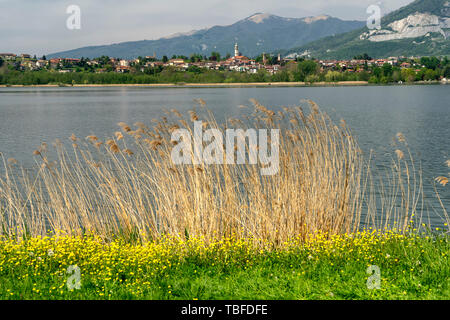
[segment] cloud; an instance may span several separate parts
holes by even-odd
[[[257,12],[266,12],[289,17],[301,17],[326,14],[344,19],[354,19],[363,20],[367,17],[366,8],[377,1],[369,0],[279,0],[275,1],[271,0],[168,0],[164,1],[146,0],[105,0],[101,1],[83,0],[64,1],[44,0],[0,0],[0,52],[8,52],[42,54],[71,49],[83,46],[106,44],[147,39],[155,39],[175,33],[219,25],[231,24]],[[69,16],[65,10],[72,3],[81,7],[81,30],[67,30],[66,21]],[[379,2],[386,12],[394,10],[413,0],[384,0]]]

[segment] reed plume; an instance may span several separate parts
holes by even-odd
[[[136,122],[137,129],[133,130],[125,123],[119,122],[122,131],[140,136],[135,139],[118,131],[102,145],[96,136],[87,136],[88,140],[98,144],[76,143],[78,139],[72,134],[73,149],[69,153],[61,143],[55,146],[58,156],[55,165],[51,165],[42,146],[34,152],[44,165],[31,173],[6,166],[6,175],[0,178],[0,232],[9,236],[44,235],[49,231],[63,231],[69,234],[80,234],[90,231],[107,239],[119,236],[146,239],[157,239],[165,235],[203,237],[207,240],[216,237],[230,236],[269,240],[276,244],[297,237],[303,239],[309,234],[319,230],[331,234],[358,231],[363,221],[367,224],[376,222],[376,202],[371,198],[375,192],[369,188],[371,179],[361,150],[345,123],[337,125],[312,101],[306,113],[301,107],[285,108],[276,113],[252,99],[254,114],[246,120],[239,119],[224,126],[218,124],[211,113],[204,108],[199,115],[195,110],[188,113],[191,121],[203,120],[210,127],[224,131],[226,127],[280,129],[280,172],[272,176],[261,176],[258,165],[244,164],[174,165],[171,160],[172,143],[170,134],[181,127],[192,133],[193,127],[178,110],[171,110],[170,115],[155,122],[152,128]],[[394,184],[402,200],[385,201],[383,212],[388,218],[394,215],[404,229],[417,205],[416,189],[411,190],[406,183]],[[395,161],[392,181],[405,181],[402,175],[396,176],[397,172],[406,170],[402,163],[403,155]],[[403,136],[398,136],[399,140],[405,141]],[[203,108],[204,101],[198,101]]]

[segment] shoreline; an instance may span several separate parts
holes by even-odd
[[[450,84],[450,82],[432,81],[420,81],[409,83],[404,83],[372,84],[366,81],[340,81],[338,82],[317,82],[313,83],[299,82],[264,82],[242,83],[175,83],[141,84],[62,84],[28,85],[0,85],[0,88],[80,88],[123,87],[135,87],[158,88],[221,88],[244,87],[332,87],[355,86],[394,86],[417,85],[443,85]]]

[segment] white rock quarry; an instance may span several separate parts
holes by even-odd
[[[298,57],[307,57],[311,55],[311,52],[308,50],[306,50],[302,53],[292,53],[286,56],[285,58],[292,58],[296,59]]]
[[[322,20],[326,20],[330,18],[330,16],[326,15],[318,15],[320,16],[316,16],[308,17],[304,18],[303,21],[308,24],[314,23],[314,22]]]
[[[266,13],[258,13],[248,18],[248,20],[252,21],[257,24],[261,23],[265,20],[273,16],[273,15]]]
[[[426,13],[416,13],[405,18],[391,23],[387,26],[389,28],[378,30],[372,30],[361,35],[360,37],[361,41],[366,39],[370,41],[377,42],[410,38],[413,38],[425,36],[430,33],[440,33],[445,38],[450,37],[449,27],[450,29],[450,18],[446,17],[441,17]]]
[[[246,19],[257,24],[262,23],[267,19],[274,17],[287,21],[298,20],[295,18],[288,18],[280,17],[267,13],[257,13]],[[330,18],[330,16],[326,15],[321,15],[317,16],[313,16],[300,19],[305,23],[309,24],[322,20],[326,20]]]

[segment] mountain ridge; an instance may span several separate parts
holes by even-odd
[[[370,30],[365,27],[335,36],[329,36],[305,45],[282,51],[283,56],[305,55],[323,59],[347,59],[360,54],[366,53],[372,57],[381,58],[391,56],[432,55],[450,55],[450,0],[417,0],[388,14],[381,19],[381,30]]]
[[[234,43],[238,42],[243,54],[250,56],[255,56],[264,52],[270,52],[281,49],[288,49],[295,46],[304,44],[332,34],[346,32],[361,27],[365,22],[355,20],[347,21],[324,15],[314,17],[292,18],[282,17],[268,13],[257,13],[229,25],[223,26],[216,25],[208,28],[170,35],[156,40],[150,40],[130,41],[106,45],[90,46],[55,53],[47,54],[48,58],[62,57],[78,58],[82,57],[93,58],[105,55],[124,58],[133,58],[151,55],[155,52],[158,57],[177,55],[188,55],[196,53],[208,56],[213,50],[224,55],[233,53]]]

